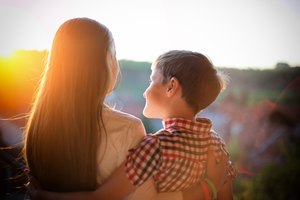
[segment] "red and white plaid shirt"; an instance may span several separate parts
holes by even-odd
[[[225,147],[225,144],[218,134],[211,130],[212,125],[210,120],[205,118],[199,118],[195,121],[188,120],[180,118],[173,118],[163,121],[164,128],[155,134],[145,136],[139,146],[135,149],[130,151],[125,163],[127,176],[136,187],[144,183],[149,177],[153,177],[158,191],[161,192],[166,192],[179,191],[191,187],[205,177],[208,148],[213,148],[216,161],[219,161],[222,155],[226,155],[229,159],[229,154]],[[232,166],[228,162],[227,169],[227,178],[233,178],[236,174]]]

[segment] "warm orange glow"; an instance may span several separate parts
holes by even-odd
[[[19,50],[16,51],[8,57],[0,57],[0,115],[12,116],[18,114],[23,113],[28,111],[31,104],[36,89],[46,62],[48,51],[29,51]]]

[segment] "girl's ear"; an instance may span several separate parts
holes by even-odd
[[[174,77],[172,77],[167,84],[167,92],[166,90],[167,97],[171,97],[177,93],[178,93],[180,89],[180,85],[178,79]]]

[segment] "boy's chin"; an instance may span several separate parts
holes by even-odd
[[[162,118],[158,116],[150,115],[143,114],[146,118],[153,119],[162,119]]]
[[[152,118],[151,115],[147,114],[149,113],[143,112],[143,115],[147,118]]]
[[[153,116],[153,114],[149,112],[146,112],[148,111],[144,109],[143,111],[143,115],[148,118],[153,118],[151,119],[156,118],[157,118],[159,117]]]

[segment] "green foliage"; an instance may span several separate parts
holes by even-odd
[[[257,200],[278,200],[293,200],[300,199],[300,188],[299,184],[300,176],[300,157],[299,159],[300,151],[300,141],[296,139],[295,141],[290,143],[288,147],[288,151],[285,154],[285,161],[281,163],[271,163],[263,168],[260,174],[254,178],[250,190],[250,199]]]
[[[256,69],[244,69],[242,70],[238,69],[226,68],[220,69],[228,74],[230,78],[230,82],[227,88],[224,92],[223,96],[234,95],[236,99],[242,100],[244,104],[248,105],[252,105],[257,103],[265,99],[276,101],[278,96],[289,83],[296,78],[300,76],[300,67],[292,67],[288,68],[281,68],[260,70]]]
[[[147,62],[140,62],[129,60],[120,60],[119,63],[121,68],[124,69],[129,69],[129,68],[138,70],[141,69],[150,69],[151,65],[151,63]]]
[[[239,177],[234,180],[235,195],[235,199],[300,199],[299,181],[300,179],[299,168],[300,144],[295,142],[290,144],[285,157],[285,161],[281,164],[272,163],[265,167],[260,174],[253,179]],[[13,110],[19,111],[26,103],[30,103],[36,87],[41,76],[48,54],[46,51],[20,51],[8,58],[0,58],[0,112],[10,112]],[[267,99],[275,101],[283,89],[294,79],[300,76],[300,67],[292,67],[280,66],[274,69],[259,70],[255,69],[237,69],[223,68],[222,70],[230,76],[230,83],[227,88],[222,94],[218,101],[228,97],[236,103],[247,106],[255,104],[263,100]],[[145,101],[142,95],[149,83],[149,77],[151,73],[151,63],[147,62],[138,62],[127,60],[119,60],[122,76],[118,85],[115,91],[117,96],[127,109],[126,111],[130,113],[141,113],[135,116],[142,116],[141,111]],[[148,132],[155,132],[157,128],[152,121],[143,117],[143,121]],[[233,141],[230,151],[235,152],[238,147],[238,141]],[[132,112],[133,108],[136,111]],[[233,154],[233,157],[238,156]]]

